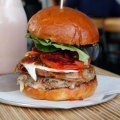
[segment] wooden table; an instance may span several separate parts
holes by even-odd
[[[102,104],[89,107],[79,108],[66,110],[62,109],[34,109],[11,106],[11,105],[0,104],[0,120],[120,120],[120,95],[117,96],[117,97],[110,101]],[[107,75],[112,76],[120,77],[120,76],[114,74],[104,70],[96,67],[96,70],[97,74]]]

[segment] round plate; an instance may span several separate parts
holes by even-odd
[[[39,104],[37,104],[30,102],[32,103],[19,102],[13,101],[2,99],[0,97],[0,102],[6,104],[17,106],[23,107],[36,108],[49,108],[53,109],[51,108],[64,109],[68,109],[73,108],[84,107],[91,106],[103,103],[109,101],[117,96],[116,94],[114,95],[110,95],[106,97],[100,101],[93,101],[95,102],[89,101],[83,101],[85,100],[81,101],[61,101],[55,102],[57,101],[51,101],[41,100],[40,99]]]

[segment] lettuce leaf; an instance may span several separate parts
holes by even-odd
[[[35,47],[39,50],[45,52],[53,52],[58,50],[59,49],[51,45],[47,46],[45,46],[41,44],[35,44]]]
[[[58,44],[50,41],[51,40],[43,39],[38,38],[30,33],[29,34],[28,32],[27,37],[33,40],[35,44],[35,47],[40,50],[44,52],[52,52],[56,51],[60,49],[63,50],[67,50],[77,52],[79,56],[79,60],[83,62],[85,63],[83,64],[88,64],[89,55],[84,52],[77,47],[69,45]]]
[[[57,48],[59,48],[63,50],[67,50],[77,52],[79,56],[79,60],[83,61],[85,64],[89,64],[88,63],[89,56],[84,52],[76,47],[68,45],[64,45],[56,44],[52,44]]]

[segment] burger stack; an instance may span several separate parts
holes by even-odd
[[[20,91],[24,93],[28,96],[36,99],[53,100],[81,100],[90,96],[94,94],[97,86],[97,81],[95,72],[94,67],[90,64],[94,53],[90,54],[90,48],[94,49],[97,45],[99,39],[99,35],[97,30],[91,19],[81,12],[67,7],[64,7],[62,10],[58,7],[49,7],[42,10],[33,15],[28,24],[28,30],[27,37],[33,40],[34,46],[31,51],[28,51],[23,58],[19,63],[16,68],[16,72],[20,72],[20,75],[17,80],[17,83],[20,84]]]

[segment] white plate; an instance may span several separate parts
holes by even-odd
[[[40,100],[36,100],[25,96],[23,93],[19,92],[19,86],[16,85],[16,80],[18,76],[18,74],[7,74],[9,75],[1,76],[0,79],[0,102],[3,103],[18,106],[24,107],[37,108],[54,108],[65,109],[81,107],[90,106],[98,104],[109,101],[110,100],[114,98],[117,94],[110,95],[106,96],[101,99],[101,95],[103,95],[102,93],[106,92],[112,89],[111,88],[111,87],[120,85],[120,80],[119,78],[115,78],[111,77],[103,76],[98,75],[97,77],[98,81],[98,86],[96,91],[94,95],[93,96],[88,98],[84,100],[70,101],[54,101]]]

